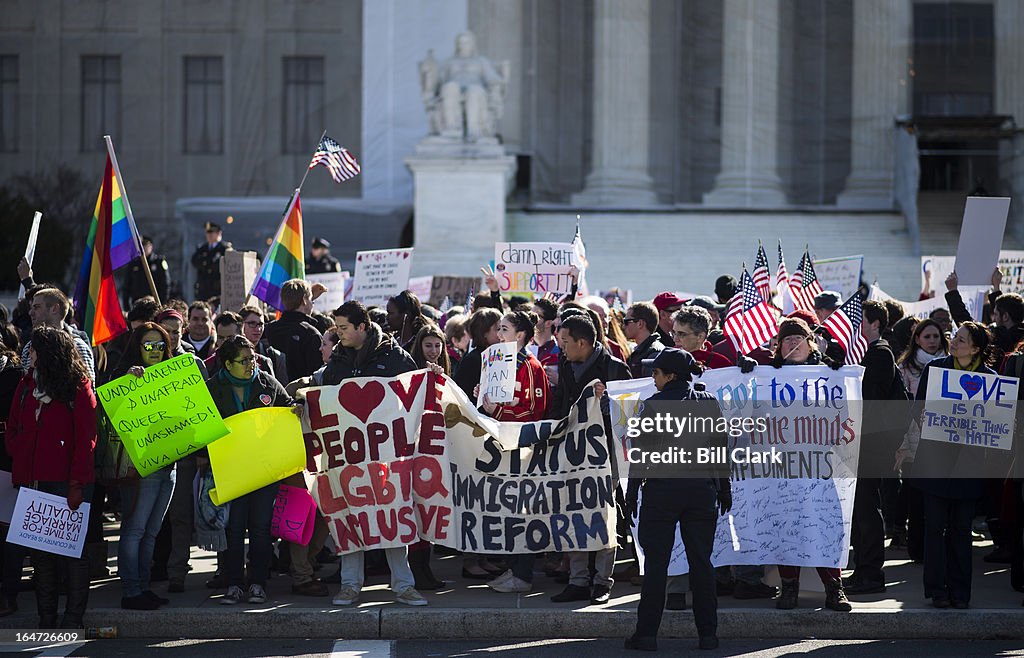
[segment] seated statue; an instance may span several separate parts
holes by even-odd
[[[477,54],[474,34],[465,31],[456,37],[456,54],[438,67],[431,51],[420,65],[420,79],[424,103],[430,124],[430,134],[453,140],[472,142],[496,142],[497,123],[503,113],[504,97],[510,73],[508,61],[500,62],[497,68],[486,58]]]

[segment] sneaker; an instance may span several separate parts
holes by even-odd
[[[359,597],[359,591],[352,587],[343,585],[336,596],[332,600],[332,605],[345,606],[351,605],[357,601]]]
[[[509,579],[514,577],[511,569],[509,569],[494,578],[487,583],[488,586],[500,584]]]
[[[256,584],[251,584],[248,589],[247,594],[247,602],[259,604],[266,602],[266,594],[263,586]]]
[[[532,583],[527,582],[511,574],[511,572],[506,572],[509,577],[500,576],[487,584],[493,591],[504,593],[524,593],[532,591]]]
[[[227,588],[227,592],[224,597],[219,602],[224,605],[234,605],[242,602],[245,596],[243,591],[238,585],[233,585]]]
[[[407,605],[416,606],[423,606],[428,605],[428,601],[413,587],[409,587],[396,594],[396,601]]]
[[[595,585],[593,588],[590,599],[592,605],[602,605],[608,603],[610,600],[610,596],[611,588],[603,585]]]

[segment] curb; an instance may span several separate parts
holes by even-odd
[[[366,609],[350,610],[308,608],[263,610],[165,609],[157,613],[105,608],[89,609],[86,619],[90,627],[117,626],[119,638],[185,638],[196,639],[293,637],[304,638],[389,639],[575,638],[610,638],[630,636],[634,629],[637,614],[630,610],[563,610],[488,608]],[[747,609],[720,609],[718,635],[722,638],[788,639],[794,638],[903,640],[922,639],[997,640],[1024,640],[1024,613],[1016,610],[903,610],[894,608],[859,611],[845,614],[821,610],[782,611]],[[665,612],[659,636],[667,638],[691,638],[696,636],[692,612]],[[4,620],[3,628],[24,628],[34,626],[35,615],[19,614]]]

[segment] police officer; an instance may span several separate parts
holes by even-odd
[[[142,237],[142,243],[159,299],[165,303],[168,298],[169,276],[168,264],[163,255],[155,254],[152,240],[148,237]],[[152,294],[149,283],[144,271],[141,258],[133,261],[127,272],[123,294],[125,307],[130,308],[134,300]]]
[[[625,505],[631,516],[635,514],[638,495],[642,487],[642,498],[637,535],[645,556],[645,572],[638,609],[636,631],[625,643],[625,649],[657,650],[656,639],[665,603],[667,575],[677,527],[683,541],[690,570],[694,619],[701,649],[717,649],[717,600],[714,569],[711,562],[717,517],[731,509],[732,501],[727,464],[695,465],[676,464],[666,465],[639,464],[633,459]],[[674,417],[711,418],[712,426],[718,426],[722,411],[712,395],[691,386],[691,378],[704,370],[685,349],[668,348],[643,364],[652,368],[657,393],[644,402],[642,417],[670,414]],[[632,443],[643,453],[659,453],[671,448],[682,448],[694,456],[698,447],[727,447],[727,434],[684,431],[677,437],[673,431],[644,433]]]
[[[197,270],[197,277],[194,288],[195,299],[204,301],[220,295],[221,280],[220,275],[220,261],[226,251],[233,249],[231,243],[222,241],[222,228],[214,222],[207,222],[205,226],[206,242],[197,247],[191,259],[191,263]]]
[[[339,261],[335,258],[331,256],[329,250],[331,245],[329,241],[320,237],[314,237],[309,257],[306,261],[305,266],[305,274],[318,274],[340,272],[341,268]]]

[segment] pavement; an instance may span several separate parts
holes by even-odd
[[[216,555],[194,548],[185,593],[167,594],[166,582],[154,583],[153,590],[172,601],[159,611],[120,610],[120,587],[116,576],[93,582],[86,622],[89,627],[115,627],[120,638],[327,638],[400,640],[413,639],[535,638],[621,638],[632,634],[641,589],[624,580],[615,585],[608,605],[552,604],[548,598],[565,587],[537,572],[532,593],[502,594],[491,591],[483,582],[461,578],[461,556],[434,556],[432,563],[436,577],[447,581],[444,589],[424,593],[430,606],[412,608],[395,602],[384,576],[368,578],[357,606],[333,607],[329,597],[293,596],[290,576],[274,574],[267,586],[268,602],[258,605],[221,606],[222,591],[207,589],[204,584],[216,567]],[[823,609],[824,595],[820,592],[802,592],[798,609],[780,612],[771,600],[737,600],[729,596],[719,597],[719,636],[723,638],[806,638],[896,640],[924,639],[975,640],[1024,640],[1023,595],[1010,589],[1008,565],[984,563],[981,558],[991,550],[991,542],[974,543],[974,578],[970,610],[935,610],[923,595],[922,566],[908,561],[905,551],[889,550],[886,566],[887,592],[852,598],[854,612],[843,614]],[[660,633],[665,638],[695,638],[691,611],[666,611]],[[0,620],[0,628],[32,628],[37,624],[33,594],[27,591],[19,596],[19,613]],[[116,574],[116,524],[108,524],[110,574]],[[327,564],[318,574],[327,581],[337,570],[337,564]],[[815,571],[805,568],[805,583]],[[338,585],[329,584],[332,596]]]

